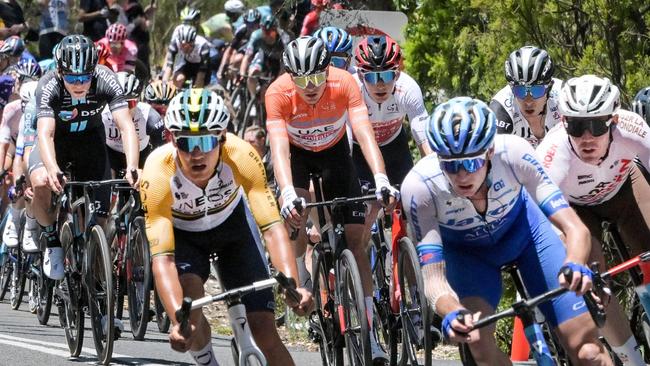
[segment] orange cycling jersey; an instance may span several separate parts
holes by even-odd
[[[252,146],[236,136],[228,133],[227,138],[220,151],[221,156],[214,175],[203,189],[195,185],[177,168],[176,150],[171,143],[154,150],[148,158],[142,173],[142,180],[140,193],[145,211],[146,231],[152,256],[175,254],[174,228],[194,232],[204,232],[219,226],[232,214],[240,201],[245,199],[259,228],[263,232],[281,221],[274,195],[268,187],[262,160]]]
[[[347,121],[352,125],[362,122],[368,123],[368,112],[359,88],[352,75],[346,71],[329,66],[325,92],[315,105],[308,105],[296,92],[296,88],[288,72],[281,76],[271,84],[266,93],[265,102],[267,113],[267,127],[270,135],[282,138],[288,138],[290,143],[298,147],[315,152],[325,150],[333,146],[345,135]]]

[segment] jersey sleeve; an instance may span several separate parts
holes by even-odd
[[[161,146],[165,143],[164,136],[165,127],[164,125],[164,121],[156,110],[150,107],[149,111],[146,124],[146,134],[149,136],[151,145],[155,147]]]
[[[19,128],[19,132],[16,141],[16,145],[15,154],[18,156],[23,156],[24,154],[24,122],[24,118],[20,117]]]
[[[174,235],[172,213],[172,205],[173,201],[170,184],[174,169],[174,164],[171,152],[163,147],[161,147],[153,152],[146,161],[141,177],[140,194],[144,212],[146,227],[146,232],[152,257],[158,255],[174,255]]]
[[[494,99],[490,101],[489,107],[495,114],[497,122],[497,134],[513,134],[514,129],[513,122],[510,115],[501,103],[497,100]]]
[[[364,122],[369,123],[368,110],[361,94],[360,89],[353,76],[345,72],[341,82],[343,90],[345,90],[348,102],[348,107],[347,107],[349,119],[351,126]]]
[[[98,97],[102,98],[106,101],[111,112],[124,108],[128,108],[128,105],[121,87],[114,72],[104,66],[97,66],[96,73],[98,80],[97,91]]]
[[[267,115],[267,120],[266,124],[269,135],[275,138],[283,138],[288,140],[287,119],[284,112],[291,109],[291,101],[287,95],[280,90],[279,85],[286,80],[284,76],[281,76],[274,81],[268,89],[265,95],[265,107]]]
[[[61,87],[58,82],[55,75],[55,70],[50,71],[40,79],[37,86],[35,95],[37,108],[36,117],[39,118],[49,117],[54,118],[55,114],[54,110],[51,106],[58,104],[59,95]]]
[[[421,266],[440,262],[443,260],[442,253],[442,239],[440,233],[439,225],[436,216],[436,208],[433,193],[417,172],[412,170],[407,176],[402,184],[401,192],[403,211],[406,215],[411,233],[416,239],[416,248]]]
[[[165,61],[165,65],[168,67],[173,67],[175,59],[176,56],[178,52],[178,49],[177,38],[173,36],[168,47]],[[174,35],[176,32],[175,30]]]
[[[570,206],[560,190],[550,178],[542,165],[538,160],[533,147],[524,139],[517,136],[507,136],[508,138],[500,142],[506,144],[507,158],[510,165],[516,178],[526,189],[546,216],[549,217],[559,210]]]
[[[406,112],[408,116],[412,135],[416,145],[420,145],[426,141],[426,137],[425,132],[426,124],[429,118],[429,115],[424,104],[422,93],[418,84],[413,81],[410,85],[407,93],[405,97],[406,107]]]
[[[10,108],[9,109],[9,105],[4,109],[0,123],[0,142],[5,143],[10,143],[12,139],[11,138],[11,129],[10,122],[13,118],[17,110]]]
[[[263,162],[259,155],[251,145],[233,135],[228,134],[226,148],[229,152],[224,156],[224,160],[229,166],[234,167],[237,182],[243,187],[256,222],[262,233],[274,225],[282,222],[273,193],[267,184],[265,169]]]
[[[623,144],[629,149],[636,153],[642,165],[648,170],[650,170],[650,128],[642,117],[634,113],[628,111],[620,110],[618,123],[615,127],[621,135],[624,140]]]

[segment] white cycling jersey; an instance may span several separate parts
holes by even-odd
[[[137,106],[133,115],[133,120],[138,138],[139,142],[139,150],[141,151],[149,145],[150,139],[149,133],[153,129],[160,128],[164,122],[158,113],[147,103],[138,102]],[[113,150],[124,153],[122,138],[118,128],[113,119],[111,111],[106,107],[102,113],[102,120],[104,124],[106,135],[106,145]]]
[[[585,206],[595,205],[605,202],[614,197],[628,177],[636,156],[646,168],[650,167],[650,130],[642,117],[630,111],[620,109],[616,112],[619,116],[619,122],[611,128],[611,138],[609,148],[605,157],[597,166],[585,163],[578,157],[571,144],[565,128],[561,125],[557,126],[550,131],[537,149],[537,154],[542,164],[547,170],[553,181],[558,184],[570,202]]]
[[[22,115],[21,100],[17,99],[8,103],[2,111],[2,117],[0,125],[0,141],[6,143],[16,142],[19,132],[19,126]]]
[[[401,133],[404,117],[408,116],[411,127],[411,133],[417,145],[426,142],[425,127],[429,116],[424,104],[421,89],[415,80],[406,73],[402,71],[395,83],[394,89],[390,97],[384,103],[378,103],[373,100],[363,83],[360,79],[361,75],[356,72],[356,80],[362,92],[365,103],[368,108],[368,113],[369,119],[373,127],[376,139],[379,146],[383,146],[389,144]]]
[[[526,215],[525,208],[529,193],[547,217],[568,205],[559,188],[552,182],[536,158],[534,149],[521,137],[509,135],[496,135],[494,146],[494,155],[491,159],[487,180],[489,186],[487,210],[484,215],[478,214],[470,200],[455,194],[447,178],[441,170],[437,154],[432,154],[420,160],[409,173],[402,184],[401,191],[403,208],[406,213],[416,239],[419,244],[456,244],[465,246],[484,247],[499,245],[502,250],[509,244],[501,242],[520,215]]]
[[[490,108],[496,113],[498,133],[505,134],[515,134],[525,139],[535,147],[542,141],[533,134],[528,122],[523,116],[515,99],[515,97],[510,86],[506,84],[492,99],[490,103]],[[553,78],[554,83],[547,100],[546,111],[544,122],[546,133],[553,127],[561,121],[561,115],[558,108],[559,100],[559,93],[561,88],[562,80]]]
[[[170,67],[176,64],[191,63],[195,64],[205,62],[210,52],[211,44],[207,39],[200,35],[197,34],[192,51],[188,53],[184,53],[180,47],[181,43],[179,39],[179,25],[174,29],[168,48],[168,52],[171,57],[166,60],[166,64]],[[180,59],[176,60],[176,56],[178,53],[181,57]]]

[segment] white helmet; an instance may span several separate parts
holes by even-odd
[[[216,93],[207,89],[201,88],[193,88],[191,89],[185,89],[174,97],[169,104],[164,121],[166,128],[173,133],[205,134],[208,133],[220,134],[226,131],[230,118],[230,114],[223,98]]]
[[[592,117],[609,116],[616,112],[620,104],[620,93],[618,88],[610,82],[609,78],[601,78],[594,75],[586,75],[579,77],[570,79],[563,84],[560,94],[559,112],[566,117]]]
[[[246,8],[242,1],[238,0],[229,0],[225,2],[224,6],[224,10],[227,12],[239,14],[243,14]]]
[[[23,83],[20,88],[19,94],[21,99],[22,104],[27,104],[35,95],[35,93],[38,83],[37,81],[29,81]]]

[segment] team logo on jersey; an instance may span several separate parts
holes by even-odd
[[[59,112],[59,118],[64,121],[69,121],[75,119],[78,115],[78,111],[75,107],[75,109],[71,111],[63,111],[63,110]]]

